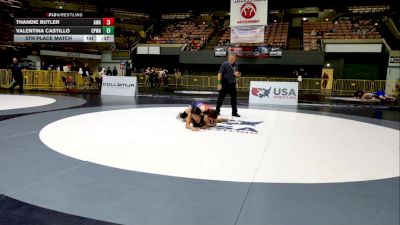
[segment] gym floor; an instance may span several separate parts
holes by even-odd
[[[229,99],[225,100],[221,115],[230,120],[211,129],[195,132],[185,129],[183,122],[174,117],[192,101],[203,101],[215,105],[216,95],[142,94],[135,98],[127,97],[101,96],[97,94],[61,94],[32,92],[10,95],[3,90],[0,95],[0,225],[29,224],[214,224],[315,225],[319,224],[362,225],[382,224],[393,225],[399,224],[399,139],[400,113],[398,108],[375,105],[340,104],[334,103],[300,103],[297,107],[281,106],[249,106],[246,98],[239,98],[240,119],[230,117]]]

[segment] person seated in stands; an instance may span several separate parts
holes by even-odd
[[[317,33],[315,29],[314,28],[311,32],[312,37],[313,36],[317,35]]]

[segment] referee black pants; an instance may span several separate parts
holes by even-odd
[[[11,85],[10,88],[9,88],[12,93],[17,85],[19,86],[19,93],[23,93],[23,77],[21,76],[17,76],[12,78],[14,79],[14,80]]]
[[[237,112],[237,98],[236,83],[234,82],[235,83],[223,84],[222,83],[222,88],[219,92],[219,94],[216,109],[219,114],[220,110],[220,109],[223,103],[225,97],[229,92],[229,94],[231,98],[232,114],[236,114]]]

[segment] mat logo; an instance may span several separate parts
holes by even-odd
[[[212,128],[212,130],[222,131],[229,132],[241,133],[252,134],[258,134],[258,131],[256,126],[262,123],[263,123],[263,121],[251,122],[253,121],[234,120],[229,120],[225,122]]]
[[[256,96],[260,98],[267,97],[269,98],[269,95],[272,87],[268,88],[270,89],[262,88],[252,88],[251,92],[253,96]]]

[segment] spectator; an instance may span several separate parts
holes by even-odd
[[[113,76],[118,76],[118,72],[116,66],[114,66],[112,73]]]
[[[317,35],[317,33],[315,29],[314,28],[311,32],[312,37],[313,36]]]
[[[325,72],[324,71],[322,78],[323,79],[322,84],[323,89],[326,89],[327,87],[327,85],[329,81],[329,75]]]
[[[156,75],[155,75],[156,73],[154,68],[151,68],[150,71],[150,78],[149,76],[150,83],[150,87],[153,87],[155,82],[155,79]]]
[[[13,81],[10,88],[9,89],[11,93],[14,92],[15,87],[18,85],[19,87],[19,93],[23,93],[23,76],[22,71],[23,67],[19,64],[18,60],[15,56],[13,59],[13,63],[8,67],[11,69],[12,73]]]
[[[125,72],[125,76],[131,76],[132,70],[130,66],[131,65],[128,65]]]
[[[84,67],[82,69],[82,76],[85,80],[85,86],[90,86],[90,75],[89,68],[87,63],[84,63]]]
[[[107,69],[103,68],[102,69],[99,73],[99,77],[96,77],[96,81],[101,87],[102,81],[104,76],[108,76],[106,74],[106,70]]]
[[[292,73],[296,76],[297,76],[297,81],[300,82],[302,81],[302,77],[299,76],[299,71],[297,70]]]
[[[41,70],[45,70],[46,66],[45,68],[45,62],[43,60],[41,63]]]
[[[152,75],[153,79],[153,83],[154,85],[158,85],[160,80],[159,79],[159,68],[154,68],[153,71],[153,77]]]
[[[89,68],[87,63],[84,63],[84,67],[82,69],[82,76],[85,77],[89,77],[90,75]]]
[[[168,86],[168,71],[165,67],[163,70],[162,68],[162,72],[163,82],[164,86]]]
[[[164,81],[164,70],[161,68],[159,68],[158,73],[158,77],[159,85],[162,86],[162,84]]]
[[[176,78],[176,84],[179,85],[177,84],[181,85],[182,83],[182,74],[180,70],[179,69],[175,69],[175,74],[174,74]]]
[[[112,74],[111,68],[109,67],[107,67],[106,74],[107,76],[111,76]]]
[[[151,70],[149,66],[145,71],[145,86],[148,86],[150,81],[151,74]]]
[[[300,68],[299,72],[299,76],[303,77],[307,75],[307,74],[304,69],[305,68]]]

